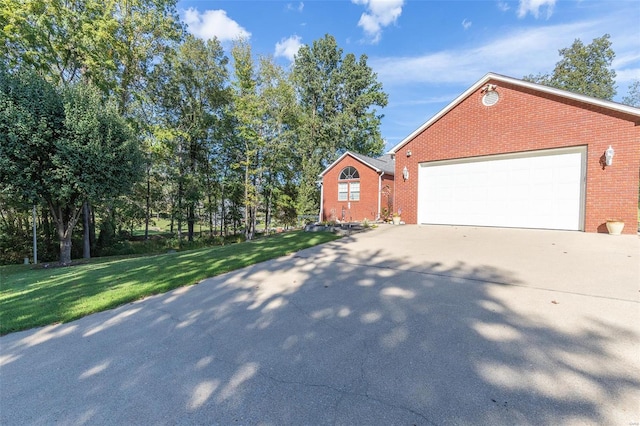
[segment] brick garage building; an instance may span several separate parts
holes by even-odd
[[[638,190],[640,162],[640,109],[494,74],[487,74],[441,111],[389,151],[396,158],[395,209],[402,209],[402,220],[410,224],[444,224],[578,230],[589,232],[606,232],[606,219],[618,218],[626,222],[624,233],[633,234],[637,231]],[[611,165],[607,165],[605,153],[610,145],[614,152]]]
[[[336,221],[347,222],[379,219],[386,209],[390,212],[393,199],[394,173],[394,163],[390,154],[377,158],[373,158],[353,152],[347,151],[320,174],[322,188],[321,193],[320,221]]]

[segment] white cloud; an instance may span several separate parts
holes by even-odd
[[[500,11],[505,12],[511,9],[509,5],[506,1],[498,0],[497,2],[497,6]]]
[[[301,42],[301,37],[295,35],[288,38],[283,38],[280,42],[276,43],[274,57],[284,57],[293,62],[295,55],[303,44]]]
[[[195,36],[207,40],[216,37],[221,41],[227,41],[242,38],[249,38],[252,34],[242,27],[235,21],[227,16],[226,11],[222,10],[207,10],[202,13],[194,8],[188,8],[184,13],[184,21],[187,25],[189,32]]]
[[[465,18],[462,22],[462,27],[463,25],[464,30],[466,30],[472,26],[472,21],[470,21]]]
[[[458,94],[451,93],[447,93],[442,95],[436,96],[421,96],[417,99],[404,98],[401,101],[389,102],[389,107],[413,107],[425,105],[447,103],[456,98]]]
[[[616,70],[616,81],[618,88],[618,94],[625,93],[627,88],[632,82],[636,80],[640,80],[640,68],[628,68],[630,69]]]
[[[542,8],[546,8],[546,14],[547,20],[553,13],[553,9],[557,0],[520,0],[518,12],[518,17],[523,18],[530,12],[535,18],[539,17],[541,7]]]
[[[490,71],[517,78],[527,75],[543,72],[551,72],[559,59],[558,50],[571,44],[577,36],[587,40],[600,36],[598,22],[583,22],[574,24],[523,29],[516,29],[475,47],[436,52],[420,56],[400,57],[372,58],[369,62],[381,81],[387,86],[424,83],[429,84],[448,83],[470,85]]]
[[[302,12],[304,8],[304,4],[303,2],[299,2],[299,4],[297,5],[290,3],[287,4],[287,10]]]
[[[404,0],[351,0],[355,4],[366,6],[367,11],[361,15],[358,26],[362,27],[365,33],[369,38],[371,43],[375,44],[380,41],[382,34],[382,29],[396,22],[402,11]]]

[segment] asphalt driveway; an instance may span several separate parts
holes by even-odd
[[[640,241],[637,236],[614,236],[568,232],[436,226],[383,227],[228,274],[70,323],[0,337],[0,425],[46,424],[367,424],[436,425],[445,424],[567,424],[640,425]]]

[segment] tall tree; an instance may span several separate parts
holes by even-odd
[[[105,96],[115,96],[119,112],[127,117],[137,136],[149,134],[145,111],[147,79],[150,68],[182,37],[184,30],[175,10],[176,0],[73,0],[0,0],[0,51],[11,67],[19,66],[32,69],[56,84],[68,85],[87,80],[100,88]],[[85,257],[89,257],[89,237],[95,225],[88,217],[93,217],[92,208],[87,203],[84,216]]]
[[[273,216],[278,216],[277,211],[279,207],[290,204],[279,199],[290,195],[285,190],[287,186],[292,187],[292,182],[295,175],[294,156],[295,129],[298,121],[298,111],[295,90],[288,74],[269,57],[262,57],[260,61],[259,77],[260,85],[260,96],[264,105],[263,128],[265,143],[264,152],[262,156],[261,183],[260,189],[265,220],[265,232],[268,234]]]
[[[387,97],[371,68],[366,65],[367,58],[363,55],[357,61],[352,53],[343,58],[343,51],[338,46],[334,37],[327,35],[323,38],[315,41],[311,46],[302,46],[296,55],[292,71],[301,110],[301,116],[298,128],[299,139],[297,153],[301,170],[299,193],[299,210],[304,213],[315,213],[318,207],[319,193],[316,182],[322,169],[348,148],[368,155],[380,155],[384,145],[379,132],[380,116],[375,107],[384,107],[387,103]]]
[[[176,179],[176,214],[178,221],[178,232],[180,237],[182,222],[185,218],[188,226],[188,239],[193,241],[196,216],[196,210],[203,197],[204,179],[210,141],[221,118],[222,111],[228,100],[227,76],[226,65],[228,61],[217,39],[211,39],[205,42],[192,36],[187,36],[184,41],[174,53],[166,56],[164,61],[156,66],[154,73],[153,99],[159,106],[157,117],[160,121],[161,139],[168,145],[170,153],[166,158],[168,165]]]
[[[611,67],[615,54],[611,46],[610,35],[606,34],[601,37],[594,39],[591,44],[585,45],[580,39],[576,39],[570,48],[559,49],[559,55],[563,58],[556,65],[552,74],[525,75],[524,80],[530,81],[586,95],[608,100],[612,100],[616,93],[615,82],[616,73]]]
[[[140,175],[141,156],[138,144],[113,104],[104,104],[99,91],[87,83],[81,83],[58,90],[38,76],[29,72],[9,72],[0,68],[0,163],[0,184],[6,190],[25,200],[41,200],[47,204],[56,224],[60,245],[60,261],[67,264],[71,259],[71,235],[82,211],[84,200],[100,201],[118,196],[128,191]]]
[[[115,16],[118,23],[117,30],[114,34],[114,46],[116,73],[116,93],[120,112],[127,116],[136,115],[139,120],[143,120],[139,113],[143,114],[147,112],[144,104],[149,102],[148,95],[146,88],[149,82],[149,75],[153,68],[153,64],[159,61],[176,47],[185,35],[185,31],[176,11],[176,0],[117,0],[115,6]]]
[[[242,169],[244,177],[244,220],[245,238],[249,240],[253,239],[257,219],[258,197],[258,177],[260,173],[262,151],[265,144],[262,122],[264,111],[263,105],[258,94],[258,84],[256,68],[252,57],[251,48],[246,40],[238,40],[231,51],[234,61],[233,66],[235,74],[233,104],[234,116],[237,130],[236,135],[238,145],[239,162],[234,165]]]
[[[359,59],[350,53],[345,56],[341,68],[342,77],[341,112],[341,139],[345,141],[344,149],[375,156],[381,154],[384,148],[384,143],[380,131],[380,124],[383,116],[376,111],[373,106],[383,107],[387,105],[388,97],[383,91],[382,84],[377,81],[377,76],[367,64],[367,55],[361,55]]]

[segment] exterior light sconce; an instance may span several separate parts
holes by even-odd
[[[411,150],[409,150],[406,152],[406,156],[408,157],[411,157],[412,153]]]
[[[482,104],[487,107],[491,107],[497,103],[500,97],[499,93],[496,90],[497,86],[494,84],[488,84],[481,89],[482,97]]]
[[[610,166],[612,165],[612,161],[615,154],[615,152],[611,145],[610,145],[606,151],[605,152],[605,162],[606,166]]]
[[[481,93],[486,93],[491,91],[495,91],[497,87],[495,84],[487,84],[481,91]]]
[[[409,178],[409,172],[406,166],[403,169],[402,174],[404,181],[407,181]]]

